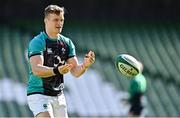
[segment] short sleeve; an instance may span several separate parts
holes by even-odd
[[[42,54],[44,49],[44,45],[43,41],[37,38],[35,38],[31,40],[29,44],[28,53],[28,57],[30,58],[32,56],[37,55],[41,55]]]

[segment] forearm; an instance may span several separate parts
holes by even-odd
[[[95,59],[95,57],[94,52],[90,51],[89,53],[85,55],[84,60],[82,64],[78,64],[78,61],[76,57],[71,58],[67,60],[67,63],[72,64],[71,73],[73,76],[78,77],[82,75],[84,73],[85,73],[86,70],[94,63]]]
[[[53,71],[53,67],[49,67],[38,64],[34,69],[33,72],[34,75],[45,78],[47,77],[51,77],[51,76],[55,75]]]
[[[84,72],[85,74],[85,71],[89,68],[87,68],[82,64],[79,65],[71,69],[71,72],[73,76],[78,77],[82,75]]]

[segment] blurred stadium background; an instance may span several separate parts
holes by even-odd
[[[89,50],[95,51],[96,55],[96,62],[88,72],[79,79],[75,79],[69,74],[66,75],[65,84],[65,93],[67,101],[69,116],[77,117],[80,116],[107,116],[111,117],[116,116],[126,116],[129,106],[122,101],[128,97],[127,89],[129,84],[129,80],[122,78],[114,66],[114,57],[119,54],[124,53],[130,54],[142,61],[144,65],[144,74],[147,79],[148,85],[147,91],[143,101],[146,107],[143,113],[146,116],[180,116],[180,43],[180,26],[179,22],[180,18],[180,0],[92,0],[49,0],[44,1],[20,0],[13,1],[7,0],[1,2],[0,13],[0,101],[0,117],[31,117],[32,114],[27,106],[26,95],[26,87],[28,79],[28,66],[25,57],[25,53],[27,45],[31,38],[43,30],[43,9],[49,4],[57,4],[66,8],[67,12],[65,16],[65,24],[62,34],[72,39],[76,46],[77,54],[81,60],[84,54]]]

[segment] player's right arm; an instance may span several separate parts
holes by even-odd
[[[53,67],[51,67],[43,66],[43,64],[44,60],[42,55],[37,55],[30,57],[30,62],[32,71],[34,75],[45,78],[45,77],[49,77],[55,75],[53,71]]]
[[[30,43],[29,44],[28,55],[30,64],[33,74],[39,77],[46,78],[46,77],[50,77],[55,75],[54,71],[54,67],[50,67],[42,65],[44,64],[44,60],[43,53],[45,46],[45,42],[37,37],[37,38],[32,39]],[[64,74],[70,71],[71,65],[69,64],[68,64],[58,67],[58,71],[60,74]]]
[[[45,78],[43,77],[49,77],[55,75],[53,72],[53,68],[51,67],[43,66],[44,60],[43,56],[43,52],[45,47],[45,43],[43,39],[42,41],[40,37],[36,37],[32,39],[29,44],[28,53],[29,60],[30,64],[33,74],[39,77]]]
[[[44,59],[42,55],[34,55],[36,56],[32,56],[30,59],[30,62],[33,74],[35,75],[43,78],[50,77],[55,75],[54,70],[53,72],[54,67],[50,67],[46,66],[43,65],[44,61]],[[70,64],[66,64],[60,67],[58,67],[58,70],[60,74],[64,74],[70,71],[71,67],[71,66]]]

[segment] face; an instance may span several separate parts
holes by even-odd
[[[44,19],[46,31],[47,31],[52,34],[55,35],[59,33],[61,33],[63,27],[64,21],[64,13],[60,13],[59,15],[54,14],[50,14]]]

